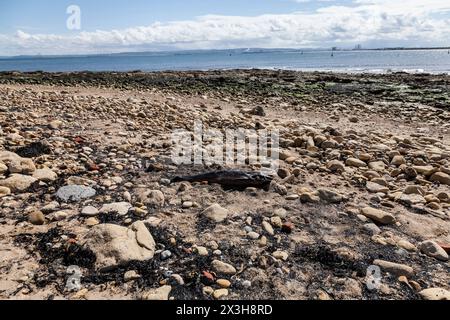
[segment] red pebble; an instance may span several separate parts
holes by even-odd
[[[295,228],[294,224],[291,222],[285,222],[282,226],[282,231],[286,233],[292,233],[292,232]]]

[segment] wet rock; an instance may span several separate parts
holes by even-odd
[[[202,212],[202,215],[211,220],[214,222],[219,223],[224,221],[227,219],[229,212],[227,209],[223,208],[218,204],[213,204]]]
[[[398,276],[402,276],[411,277],[414,275],[414,271],[412,267],[405,265],[382,260],[374,260],[373,264],[380,267],[383,271],[388,272],[394,275]]]
[[[60,200],[66,202],[79,202],[79,201],[93,197],[96,195],[96,191],[93,188],[82,185],[70,185],[59,188],[56,194],[56,197]]]
[[[108,224],[104,224],[93,227],[86,237],[85,247],[91,250],[96,256],[96,261],[95,265],[98,270],[107,271],[115,268],[119,266],[123,266],[133,261],[145,261],[153,258],[155,251],[155,243],[151,234],[142,222],[136,222],[129,228],[123,227],[116,225]]]
[[[9,188],[12,192],[22,192],[27,190],[31,185],[37,181],[36,179],[30,176],[19,174],[13,174],[6,178],[8,179],[0,180],[0,186],[1,186]]]
[[[450,300],[450,291],[447,290],[442,288],[428,288],[430,289],[421,290],[423,291],[419,292],[420,296],[425,300],[441,301],[446,300],[446,301]]]
[[[445,250],[441,247],[435,242],[430,240],[428,240],[421,243],[420,243],[418,247],[421,252],[429,256],[439,260],[444,261],[444,262],[449,260],[449,257]]]
[[[233,266],[227,263],[225,263],[219,260],[213,260],[211,264],[212,269],[219,274],[228,275],[232,275],[236,274],[237,271],[236,270]]]
[[[379,223],[384,224],[392,224],[396,222],[396,221],[395,217],[391,214],[381,210],[369,207],[368,207],[361,209],[361,214]]]

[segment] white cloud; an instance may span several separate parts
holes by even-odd
[[[450,0],[410,0],[406,1],[394,0],[355,0],[352,6],[333,5],[330,1],[314,12],[298,12],[281,15],[263,15],[254,17],[209,15],[186,21],[177,21],[165,23],[154,23],[150,25],[120,30],[82,32],[72,35],[32,34],[18,30],[15,35],[0,35],[0,54],[6,55],[19,54],[59,54],[115,52],[144,50],[255,47],[310,47],[351,46],[360,43],[367,45],[450,45],[450,16],[437,17],[436,13],[450,12]]]

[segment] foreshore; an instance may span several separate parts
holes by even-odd
[[[304,299],[336,300],[355,299],[450,299],[450,93],[450,76],[396,73],[387,75],[255,70],[230,70],[205,72],[55,73],[0,72],[0,271],[0,299],[185,299]],[[275,129],[280,132],[280,166],[269,189],[225,190],[216,184],[179,182],[171,183],[172,177],[219,170],[214,166],[177,166],[171,160],[173,131],[178,129],[193,130],[195,120],[210,128],[222,131],[241,128],[254,130]],[[239,169],[256,173],[262,167],[258,165],[248,165]],[[68,286],[73,276],[80,281]]]

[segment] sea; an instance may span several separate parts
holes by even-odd
[[[396,50],[311,50],[289,49],[236,49],[234,50],[209,50],[131,53],[84,55],[56,56],[28,56],[0,57],[0,71],[17,71],[26,72],[35,71],[58,72],[93,71],[176,71],[197,70],[258,69],[343,72],[352,73],[383,73],[402,72],[415,73],[450,74],[450,51],[446,49]]]

